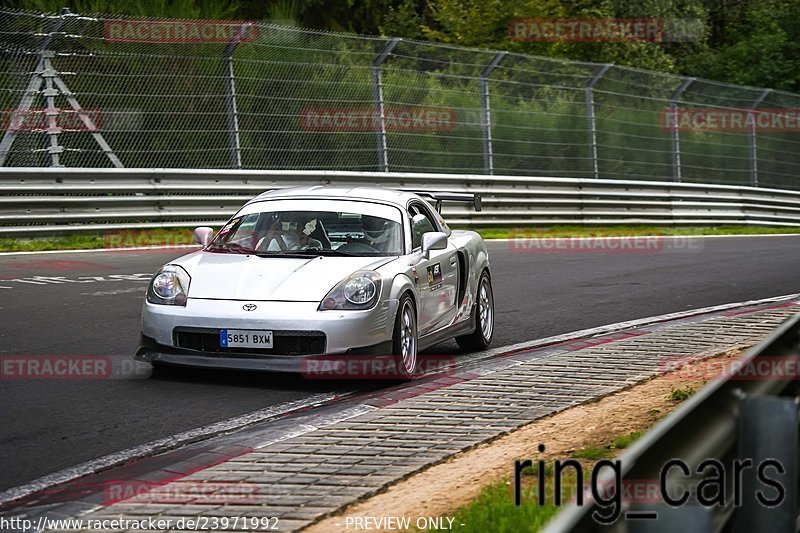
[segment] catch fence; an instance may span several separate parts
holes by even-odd
[[[800,189],[796,172],[800,163],[800,95],[609,65],[561,60],[400,39],[325,32],[249,21],[190,21],[73,14],[41,14],[0,8],[0,119],[0,166],[26,166],[371,171],[640,180]]]

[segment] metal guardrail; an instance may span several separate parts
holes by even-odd
[[[444,206],[443,216],[453,225],[479,227],[502,226],[517,227],[560,224],[618,224],[697,225],[739,224],[786,226],[800,226],[800,192],[775,189],[666,182],[538,177],[330,171],[251,171],[245,170],[10,168],[0,170],[0,236],[42,235],[69,232],[217,225],[228,219],[245,201],[266,190],[299,185],[349,184],[403,189],[477,193],[482,197],[483,209],[480,213],[459,204]]]
[[[583,506],[573,504],[558,515],[544,531],[548,533],[612,531],[618,533],[646,531],[655,533],[728,531],[745,532],[794,532],[798,530],[798,475],[800,443],[798,438],[800,383],[796,378],[800,367],[800,317],[800,313],[784,323],[767,338],[745,354],[726,378],[712,381],[633,445],[620,456],[620,476],[599,477],[598,487],[611,487],[616,477],[620,477],[623,495],[627,483],[629,498],[623,498],[618,520],[606,526],[598,522],[597,515],[610,516],[602,492],[596,501],[585,500]],[[659,495],[636,496],[630,486],[659,486]],[[671,505],[662,497],[665,493],[672,499]]]

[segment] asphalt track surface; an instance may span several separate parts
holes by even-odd
[[[666,240],[646,251],[626,250],[543,252],[541,246],[515,249],[515,243],[489,242],[496,307],[495,347],[627,320],[703,307],[800,292],[800,236]],[[123,449],[284,402],[303,399],[321,392],[350,390],[379,384],[304,379],[298,376],[212,372],[193,372],[140,379],[87,380],[32,380],[0,379],[0,490],[17,486],[58,470]],[[136,346],[143,293],[150,273],[185,250],[45,254],[0,256],[0,355],[108,355],[116,361],[127,361]],[[456,353],[455,343],[449,342],[432,349],[432,353]]]

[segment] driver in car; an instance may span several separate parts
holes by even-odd
[[[260,239],[256,247],[257,251],[292,251],[310,249],[323,249],[322,243],[318,240],[310,237],[317,227],[317,219],[310,219],[300,213],[287,213],[273,224],[262,239]]]
[[[396,226],[383,218],[366,215],[362,216],[362,223],[365,236],[369,245],[379,251],[384,252],[388,252],[390,247],[394,247],[397,241]]]

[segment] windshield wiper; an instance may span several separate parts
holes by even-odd
[[[241,254],[252,254],[257,253],[256,251],[245,247],[237,243],[221,243],[223,244],[216,245],[209,247],[208,251],[220,251],[236,253]]]
[[[332,249],[309,249],[305,250],[301,250],[301,253],[305,253],[313,255],[345,256],[350,257],[355,256],[352,254]]]
[[[262,257],[273,257],[277,256],[298,257],[331,256],[352,257],[355,255],[331,249],[306,249],[304,250],[267,251],[265,252],[256,252],[253,254]]]

